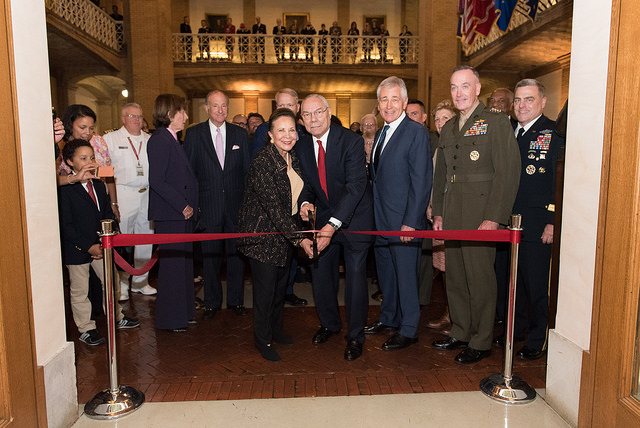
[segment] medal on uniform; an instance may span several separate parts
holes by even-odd
[[[543,153],[541,154],[540,155],[540,159],[546,159],[546,155]]]
[[[528,159],[532,160],[535,159],[535,155],[533,153],[529,153],[528,158]]]
[[[470,153],[470,159],[473,161],[477,161],[479,159],[479,155],[480,156],[478,151],[475,150]]]
[[[544,173],[546,172],[546,168],[542,167],[540,167],[539,170],[540,173]]]
[[[526,173],[529,175],[533,175],[536,171],[536,167],[532,165],[528,165],[526,168]]]

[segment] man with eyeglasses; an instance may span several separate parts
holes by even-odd
[[[113,166],[120,213],[120,232],[125,233],[148,234],[155,233],[148,219],[149,190],[148,173],[147,142],[150,136],[142,131],[143,117],[141,106],[135,103],[129,103],[124,106],[121,112],[122,127],[115,131],[107,133],[104,138],[107,144]],[[155,295],[158,291],[148,284],[148,273],[131,277],[131,292],[147,295]],[[152,254],[152,245],[138,245],[133,248],[133,268],[141,268],[148,262]],[[120,300],[127,300],[129,296],[129,290],[130,274],[120,270]]]
[[[297,117],[299,110],[299,101],[297,92],[290,88],[283,88],[276,93],[275,100],[276,108],[286,108],[292,111]],[[267,139],[269,128],[269,121],[261,123],[256,129],[253,138],[254,139],[250,142],[251,148],[251,158],[253,159],[259,150],[263,148],[267,143]],[[298,139],[307,132],[303,126],[296,122],[296,128],[298,135]]]
[[[243,114],[238,114],[233,117],[233,118],[231,123],[235,125],[239,126],[246,130],[248,130],[248,121],[247,117]]]
[[[364,329],[366,323],[368,306],[368,287],[366,275],[366,261],[368,250],[373,242],[373,235],[342,233],[336,231],[361,231],[374,230],[372,190],[366,172],[362,137],[339,125],[331,123],[331,110],[325,98],[320,95],[314,94],[306,97],[302,104],[302,116],[305,127],[309,134],[301,138],[296,148],[303,174],[305,186],[299,198],[301,204],[300,213],[303,220],[308,221],[310,211],[315,212],[315,228],[319,230],[317,240],[318,259],[311,267],[314,300],[321,326],[312,339],[313,344],[319,345],[340,332],[342,325],[338,307],[339,269],[341,253],[345,262],[345,301],[347,320],[345,359],[351,361],[360,357],[365,338]]]

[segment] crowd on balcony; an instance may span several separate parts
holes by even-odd
[[[318,31],[308,19],[301,23],[295,19],[287,26],[278,18],[270,34],[259,16],[251,28],[242,23],[236,28],[231,17],[227,17],[224,24],[217,18],[215,25],[210,26],[208,21],[203,19],[196,33],[191,26],[189,16],[185,16],[180,28],[181,37],[180,44],[185,55],[180,59],[190,62],[194,59],[198,61],[230,62],[234,60],[234,52],[238,54],[239,62],[264,63],[267,38],[271,41],[275,62],[315,62],[319,64],[347,62],[352,63],[387,63],[393,60],[387,57],[389,32],[383,23],[378,24],[377,19],[367,21],[361,35],[356,22],[352,22],[349,29],[345,33],[335,20],[329,28],[323,22]],[[412,58],[416,47],[405,24],[397,40],[400,64],[407,63]],[[197,54],[194,55],[194,45],[197,45]]]

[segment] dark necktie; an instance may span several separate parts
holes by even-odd
[[[518,132],[517,138],[518,140],[523,136],[524,132],[524,128],[521,127]]]
[[[317,161],[318,167],[319,179],[321,186],[327,197],[328,197],[326,178],[325,157],[325,151],[322,145],[321,140],[317,140],[318,146],[318,163]]]
[[[97,208],[98,206],[98,205],[92,182],[90,179],[87,183],[87,191],[89,195],[93,201]]]
[[[386,134],[390,126],[391,125],[385,125],[380,135],[380,137],[378,141],[374,155],[374,170],[377,170],[378,165],[380,157],[382,147],[384,143],[386,136]]]

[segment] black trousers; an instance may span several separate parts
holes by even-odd
[[[155,316],[155,327],[161,329],[171,329],[186,328],[189,320],[193,319],[196,315],[195,304],[195,297],[193,281],[193,266],[192,245],[191,241],[183,243],[159,244],[159,263]],[[192,233],[192,221],[155,221],[156,233]]]
[[[317,263],[312,263],[313,294],[321,326],[337,332],[342,327],[337,296],[339,287],[339,266],[341,250],[344,256],[345,264],[345,304],[347,315],[347,331],[345,336],[346,340],[355,339],[364,344],[364,328],[367,319],[368,305],[368,287],[366,275],[366,262],[369,246],[361,243],[354,244],[344,240],[334,240],[321,254]]]
[[[227,260],[227,306],[236,306],[244,304],[244,258],[236,249],[236,239],[223,239],[225,240],[202,241],[204,285],[204,304],[206,308],[221,308],[223,296],[221,277],[223,259],[226,252]],[[223,225],[215,226],[205,225],[204,233],[232,233],[237,231],[235,226],[228,217]]]
[[[264,263],[252,258],[249,258],[251,268],[253,285],[253,313],[254,337],[255,343],[259,346],[265,346],[271,343],[273,337],[283,333],[283,316],[284,298],[288,280],[293,249],[290,248],[285,266],[279,267],[268,263]]]

